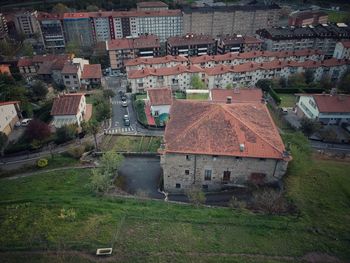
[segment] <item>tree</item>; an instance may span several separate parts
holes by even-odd
[[[56,129],[55,140],[56,143],[59,144],[63,143],[67,141],[72,140],[76,137],[77,133],[77,126],[74,124],[70,124],[72,125],[66,125]]]
[[[32,57],[34,53],[34,51],[33,46],[29,43],[23,43],[22,52],[24,56],[27,56]]]
[[[90,12],[94,12],[99,11],[99,7],[98,7],[95,5],[88,5],[86,8],[87,11]]]
[[[315,121],[316,120],[309,119],[305,117],[301,119],[300,124],[300,129],[305,135],[309,137],[311,135],[320,128],[320,126],[319,122]]]
[[[288,79],[288,87],[291,88],[303,88],[307,86],[305,80],[304,74],[296,73],[298,74],[292,74]]]
[[[110,118],[111,118],[111,109],[109,105],[106,101],[102,101],[104,102],[98,104],[95,106],[96,114],[96,120],[99,122],[104,121]]]
[[[103,172],[102,170],[98,169],[93,169],[92,171],[92,175],[90,178],[90,183],[89,185],[91,190],[96,194],[102,194],[106,192],[110,188],[112,184],[112,180],[109,176],[109,174]]]
[[[48,89],[45,84],[41,81],[38,80],[34,82],[34,83],[31,87],[31,91],[33,100],[37,101],[40,100],[45,99],[48,92]]]
[[[340,90],[344,92],[350,93],[350,72],[346,72],[348,73],[345,73],[341,79],[341,80],[338,85],[339,90]]]
[[[305,82],[307,84],[309,84],[313,82],[314,80],[314,72],[312,70],[308,69],[307,69],[304,74]]]
[[[287,79],[285,77],[281,77],[278,82],[278,85],[282,88],[286,88],[287,86]]]
[[[268,79],[262,79],[258,80],[255,86],[258,88],[259,88],[263,91],[268,92],[272,86],[272,81]]]
[[[4,150],[6,147],[8,141],[8,137],[7,136],[4,132],[0,132],[0,155],[3,156],[4,154]]]
[[[31,141],[36,141],[40,144],[46,139],[50,136],[51,133],[50,128],[47,124],[37,119],[33,119],[28,125],[25,131],[25,136]]]
[[[82,122],[81,124],[83,131],[89,134],[93,135],[94,139],[95,146],[95,150],[98,150],[97,135],[97,134],[99,130],[99,124],[96,120],[92,119],[87,122]]]
[[[120,166],[124,159],[123,155],[119,154],[112,150],[111,151],[107,151],[107,152],[103,154],[100,160],[100,164],[99,165],[102,170],[103,168],[103,171],[111,174],[115,174],[118,170]]]
[[[330,91],[333,87],[334,85],[331,81],[330,77],[326,75],[324,75],[320,81],[319,83],[319,87],[322,89],[326,91]]]
[[[103,90],[103,95],[104,97],[109,99],[110,98],[115,96],[116,95],[114,91],[110,89],[107,89]]]
[[[190,84],[194,89],[203,89],[205,88],[205,84],[200,78],[198,74],[197,74],[193,76],[192,76]]]
[[[66,53],[70,53],[76,55],[76,56],[80,56],[82,52],[80,48],[80,46],[78,42],[76,41],[69,41],[66,45]]]
[[[65,5],[61,3],[59,3],[55,5],[52,9],[52,13],[56,13],[60,14],[65,13],[70,11],[68,7]]]
[[[204,192],[199,188],[195,186],[192,187],[186,190],[186,195],[191,203],[197,206],[198,206],[205,203],[206,199]]]
[[[228,83],[225,88],[228,90],[234,89],[233,88],[233,84],[232,83]]]

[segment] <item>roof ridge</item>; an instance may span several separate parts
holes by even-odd
[[[227,104],[224,105],[222,104],[219,105],[227,112],[240,122],[245,126],[251,131],[255,134],[266,143],[279,152],[283,154],[277,147],[273,145],[264,138],[259,134],[252,129],[249,125],[238,117],[232,112],[228,110],[226,106]],[[272,119],[271,118],[270,114],[268,112],[269,119],[271,120],[275,130],[276,132],[276,128],[274,123]],[[254,105],[254,103],[242,103],[245,104]],[[265,108],[264,110],[266,111]]]
[[[213,113],[217,111],[220,107],[217,106],[217,104],[209,104],[215,106],[215,109],[208,114],[205,113],[207,112],[202,112],[199,118],[197,118],[197,120],[190,125],[186,127],[183,131],[173,138],[169,144],[176,141],[179,138],[185,135],[187,132],[188,131],[198,124],[204,117],[212,115]],[[180,103],[182,103],[181,101]]]

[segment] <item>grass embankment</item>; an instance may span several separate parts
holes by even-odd
[[[101,149],[104,151],[112,150],[113,149],[117,151],[126,152],[155,152],[159,149],[162,137],[149,136],[126,136],[114,135],[104,136],[101,146]]]
[[[186,262],[288,262],[282,258],[246,257],[234,253],[255,254],[274,256],[292,256],[298,262],[301,256],[312,251],[331,254],[345,260],[350,258],[349,208],[350,198],[350,164],[330,161],[310,160],[310,153],[305,148],[306,140],[287,135],[284,141],[291,141],[293,151],[295,155],[286,179],[287,197],[295,203],[300,211],[299,215],[278,216],[255,214],[248,211],[234,210],[223,208],[213,208],[186,206],[161,202],[134,200],[118,198],[96,197],[91,195],[87,187],[89,176],[88,171],[65,171],[44,174],[13,180],[2,180],[0,187],[1,200],[0,205],[0,249],[8,251],[41,249],[78,250],[93,254],[98,247],[113,247],[117,260],[131,262],[177,261]],[[29,255],[25,262],[30,262]]]
[[[192,94],[187,94],[186,97],[187,99],[196,100],[208,100],[209,96],[209,94],[207,93],[201,94],[203,93],[194,93]]]
[[[347,20],[350,16],[350,12],[336,11],[327,11],[328,15],[328,18],[330,22],[339,23],[344,22],[348,21]]]
[[[292,94],[284,94],[278,93],[278,95],[281,99],[281,102],[279,106],[282,107],[294,107],[296,102],[296,97]]]

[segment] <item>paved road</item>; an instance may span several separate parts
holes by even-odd
[[[326,143],[318,141],[309,140],[312,148],[319,150],[332,151],[330,152],[343,153],[350,154],[350,145],[348,144],[338,144]]]

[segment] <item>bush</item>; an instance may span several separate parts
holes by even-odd
[[[70,125],[66,125],[56,129],[55,140],[54,140],[56,144],[60,144],[74,139],[76,137],[77,131],[77,126],[74,124]]]
[[[189,188],[185,193],[191,203],[197,206],[198,206],[205,203],[206,199],[205,195],[203,191],[197,187],[194,186],[194,187]]]
[[[279,214],[284,213],[288,211],[288,206],[285,199],[283,197],[282,193],[279,192],[274,190],[270,190],[264,189],[253,194],[253,198],[252,203],[253,208],[269,214]]]
[[[94,144],[90,142],[84,142],[83,145],[85,149],[85,152],[88,152],[93,150],[94,148]]]
[[[48,164],[48,160],[46,159],[39,159],[37,162],[37,166],[40,168],[46,167]]]
[[[134,107],[137,114],[137,117],[139,121],[143,124],[147,125],[147,120],[144,108],[145,104],[143,100],[138,100],[134,101]]]
[[[277,105],[279,105],[281,103],[281,99],[276,92],[272,89],[270,89],[269,92],[270,96],[273,98]]]
[[[302,90],[295,88],[274,88],[273,90],[277,93],[285,94],[289,94],[302,93]]]
[[[242,209],[246,208],[246,203],[244,201],[240,201],[234,196],[232,196],[231,200],[229,202],[229,207],[233,208],[234,209]]]
[[[302,92],[309,93],[321,93],[325,91],[324,89],[318,88],[306,88],[302,89],[304,91]]]
[[[66,153],[68,156],[76,159],[80,159],[84,152],[85,152],[85,148],[82,144],[82,146],[77,146],[73,147],[75,146],[69,148]]]

